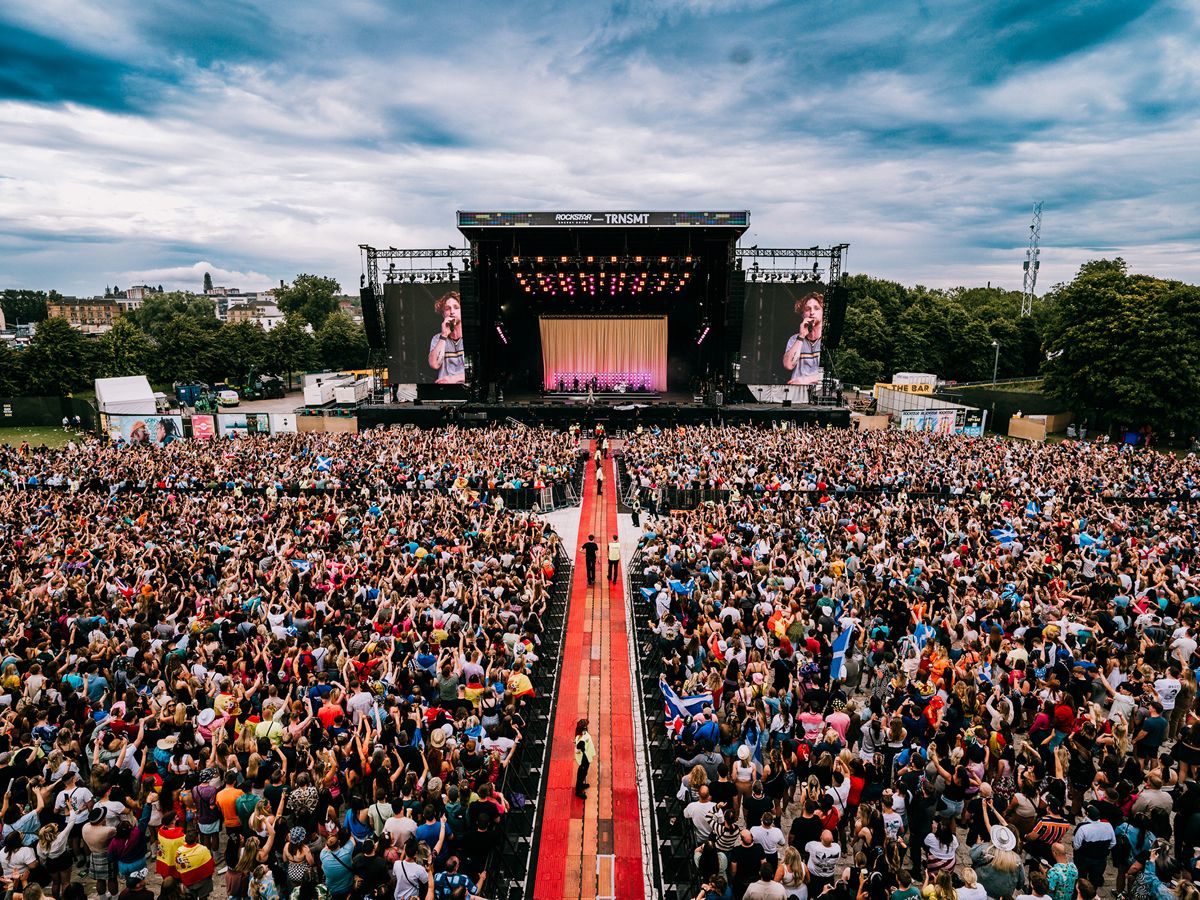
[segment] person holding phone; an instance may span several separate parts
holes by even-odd
[[[431,339],[428,360],[429,367],[439,372],[435,383],[442,384],[465,383],[465,359],[462,330],[461,300],[458,291],[449,291],[434,303],[435,312],[442,318],[440,330]]]

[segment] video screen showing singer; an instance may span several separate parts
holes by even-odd
[[[789,338],[783,357],[783,367],[791,372],[788,385],[812,385],[820,381],[821,347],[824,315],[825,297],[822,292],[812,291],[795,302],[795,313],[801,316],[799,330]]]
[[[465,360],[462,333],[461,303],[458,292],[450,291],[438,299],[434,305],[435,312],[442,317],[441,330],[431,338],[428,362],[430,368],[438,371],[437,384],[465,383]]]

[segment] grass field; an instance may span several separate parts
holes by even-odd
[[[44,446],[55,448],[65,446],[67,442],[76,436],[73,432],[65,431],[59,426],[30,426],[26,427],[0,427],[0,445],[7,444],[18,447],[22,441],[28,441],[31,446]]]

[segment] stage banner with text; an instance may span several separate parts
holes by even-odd
[[[912,394],[932,395],[934,387],[932,383],[903,384],[881,383],[875,383],[873,392],[875,399],[878,399],[880,391],[885,389]]]

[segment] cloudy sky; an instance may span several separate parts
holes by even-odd
[[[203,270],[233,287],[264,287],[302,271],[334,275],[352,290],[361,271],[358,244],[441,247],[457,241],[455,209],[750,209],[749,243],[776,247],[849,242],[848,270],[937,286],[992,283],[1018,289],[1032,201],[1044,200],[1042,287],[1068,278],[1089,257],[1123,255],[1136,270],[1200,282],[1200,3],[1129,0],[938,2],[703,0],[515,3],[407,3],[361,0],[242,3],[231,0],[9,0],[0,6],[0,287],[36,287],[83,294],[140,281],[199,290]]]

